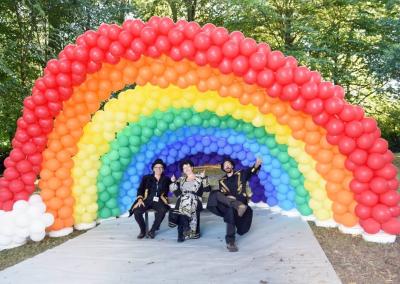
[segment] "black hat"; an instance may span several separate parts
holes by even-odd
[[[190,159],[184,159],[186,160],[182,160],[180,163],[180,170],[183,171],[183,166],[187,164],[191,166],[191,167],[195,167],[194,166],[193,160],[192,162]]]
[[[225,170],[223,168],[225,162],[229,162],[231,163],[233,168],[235,167],[235,163],[234,162],[231,158],[227,157],[225,157],[222,162],[221,165],[221,170]]]
[[[152,164],[151,168],[153,169],[155,165],[159,164],[163,166],[164,170],[166,167],[166,165],[162,159],[156,159]]]

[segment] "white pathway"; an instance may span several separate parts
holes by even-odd
[[[133,218],[123,218],[106,221],[95,228],[61,245],[0,272],[0,283],[152,283],[243,283],[247,284],[254,283],[341,283],[339,279],[307,223],[298,218],[292,218],[274,214],[264,209],[255,209],[252,228],[249,233],[238,238],[239,253],[231,253],[226,250],[224,240],[225,226],[220,218],[206,211],[202,212],[201,220],[202,238],[195,240],[188,240],[183,243],[176,243],[177,230],[168,228],[165,220],[155,239],[137,240],[138,228]]]

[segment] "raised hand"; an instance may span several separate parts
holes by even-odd
[[[257,168],[261,165],[263,161],[262,160],[262,159],[257,157],[254,167]]]
[[[200,174],[201,179],[202,178],[205,178],[206,174],[205,176],[205,168]]]
[[[171,178],[171,182],[174,182],[172,183],[176,182],[176,178],[174,174]]]

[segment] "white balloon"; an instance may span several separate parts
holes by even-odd
[[[7,236],[13,236],[15,234],[15,230],[16,228],[11,219],[8,219],[3,222],[0,228],[0,234]]]
[[[23,228],[17,228],[15,232],[16,235],[22,238],[22,237],[26,237],[25,238],[29,236],[30,234],[29,228],[27,227]]]
[[[45,236],[46,235],[44,231],[41,232],[33,234],[30,235],[31,240],[37,242],[43,240]]]
[[[42,217],[42,219],[41,219],[45,225],[47,227],[51,226],[54,222],[54,216],[50,213],[45,213]]]
[[[0,234],[0,245],[3,246],[8,246],[12,241],[11,237],[5,236]]]
[[[25,243],[27,238],[28,237],[21,237],[17,235],[13,237],[13,243],[20,245]]]
[[[24,200],[20,200],[15,203],[14,202],[13,208],[13,210],[14,212],[19,211],[26,211],[29,205],[27,201]]]
[[[43,203],[36,203],[32,205],[34,207],[38,209],[41,214],[45,212],[46,210],[46,205]]]
[[[37,219],[41,214],[41,213],[40,209],[34,206],[30,206],[28,210],[28,212],[29,216],[33,219]]]
[[[41,196],[37,194],[33,194],[35,195],[31,195],[29,199],[29,202],[30,204],[41,203],[43,202]]]
[[[15,217],[15,224],[16,226],[21,228],[28,227],[30,223],[30,221],[28,215],[24,212],[18,212]]]
[[[30,230],[31,234],[35,234],[37,233],[44,232],[45,230],[45,225],[40,221],[42,220],[35,220],[31,223],[30,228]]]

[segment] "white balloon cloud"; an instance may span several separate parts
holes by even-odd
[[[45,229],[54,223],[54,218],[52,214],[46,212],[46,207],[41,198],[40,195],[35,194],[30,197],[28,201],[22,200],[16,202],[13,207],[12,211],[7,211],[0,210],[0,250],[6,249],[19,246],[25,244],[29,238],[34,241],[42,241],[46,234]]]

